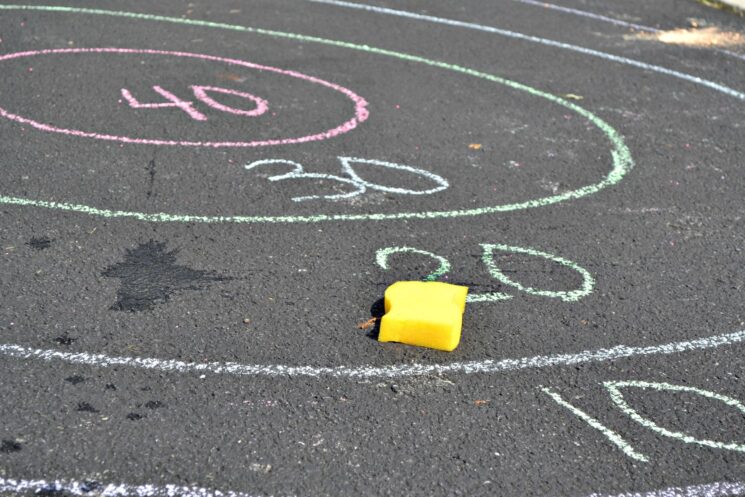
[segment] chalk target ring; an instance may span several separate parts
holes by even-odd
[[[264,65],[242,60],[188,52],[146,49],[108,48],[75,48],[53,49],[19,52],[1,55],[0,62],[38,56],[76,54],[149,55],[201,60],[237,66],[290,77],[331,89],[347,97],[354,105],[354,116],[330,129],[302,136],[261,140],[237,141],[202,141],[142,138],[66,128],[38,121],[7,110],[0,105],[0,116],[9,120],[30,126],[38,130],[77,137],[131,144],[144,145],[219,148],[251,148],[304,143],[326,140],[351,131],[368,118],[367,101],[353,91],[334,83],[312,76],[295,71]],[[266,110],[264,100],[252,95],[245,94],[257,104],[257,109],[250,111],[237,111],[232,109],[228,112],[252,116],[263,114]],[[194,93],[204,100],[215,101],[206,94],[206,90],[228,93],[239,93],[218,88],[199,86],[194,86]],[[224,107],[216,101],[213,106]]]
[[[619,132],[597,115],[563,98],[505,78],[457,65],[409,54],[341,41],[247,27],[183,19],[125,12],[57,7],[0,6],[0,10],[32,10],[75,14],[108,15],[143,20],[155,20],[165,22],[243,31],[278,38],[284,38],[307,43],[314,43],[359,51],[446,70],[491,82],[537,97],[565,108],[583,118],[600,131],[610,143],[611,170],[598,182],[561,193],[514,203],[472,208],[438,211],[425,211],[382,213],[343,214],[283,215],[276,216],[244,215],[217,216],[167,213],[152,213],[98,208],[94,206],[54,201],[39,200],[0,194],[0,204],[45,208],[59,211],[81,213],[106,218],[126,218],[149,222],[230,223],[303,224],[330,221],[378,221],[408,219],[439,219],[468,217],[540,207],[585,197],[619,183],[633,167],[631,153]],[[24,118],[0,108],[0,117],[10,118],[43,130],[92,138],[92,134],[68,129],[49,129],[48,125]],[[352,129],[367,117],[366,102],[351,91],[334,85],[356,103],[355,117],[340,126]],[[72,53],[99,50],[120,51],[124,49],[52,49],[45,52]],[[226,60],[219,57],[180,53],[184,56],[209,58],[215,60]],[[1,56],[0,61],[26,55],[21,53]],[[190,143],[189,146],[221,146],[225,144],[206,144]],[[104,139],[122,141],[122,137],[110,136]],[[249,142],[238,146],[255,146]],[[276,68],[270,69],[276,72],[284,71]],[[321,82],[327,86],[335,84],[327,82]]]
[[[621,181],[634,164],[630,152],[619,133],[599,117],[579,106],[559,97],[510,80],[471,69],[404,53],[327,39],[241,26],[136,13],[67,7],[21,6],[0,6],[0,10],[26,10],[112,16],[225,29],[265,35],[358,50],[445,69],[495,82],[545,99],[569,109],[585,118],[601,130],[612,143],[613,168],[603,181],[565,193],[523,202],[470,210],[356,215],[277,216],[181,216],[162,213],[154,214],[105,210],[87,206],[0,196],[0,204],[33,206],[114,218],[130,218],[155,222],[180,221],[184,222],[293,223],[403,219],[431,219],[473,216],[545,206],[590,195]],[[179,361],[150,358],[113,357],[102,354],[70,354],[53,350],[34,349],[12,344],[0,345],[0,354],[11,357],[42,360],[59,360],[74,363],[104,366],[120,365],[171,372],[192,372],[205,371],[218,374],[233,374],[241,376],[331,376],[344,378],[373,377],[397,377],[436,373],[491,373],[508,370],[532,369],[563,365],[708,349],[745,342],[745,330],[693,340],[646,347],[618,346],[579,353],[497,360],[481,360],[458,363],[375,366],[350,366],[328,367],[271,365],[244,365],[233,363],[183,363]],[[632,65],[644,68],[657,67],[657,72],[680,77],[743,100],[745,95],[718,84],[648,64],[633,61]],[[546,44],[566,49],[569,45],[553,42]],[[524,34],[516,37],[536,41]],[[608,56],[610,60],[624,59]]]
[[[289,372],[282,366],[259,366],[247,365],[253,372],[236,370],[240,365],[227,363],[190,364],[187,369],[194,373],[201,371],[219,374],[279,376],[283,375],[352,377],[394,377],[443,372],[464,374],[540,368],[564,365],[588,363],[627,358],[669,354],[731,346],[745,342],[745,330],[692,340],[645,347],[631,347],[620,345],[607,349],[541,357],[478,361],[440,365],[420,365],[427,370],[416,370],[418,365],[411,365],[408,369],[396,371],[388,367],[368,369],[365,373],[361,368],[328,368],[294,367]],[[0,354],[11,357],[49,361],[59,360],[71,363],[104,366],[124,365],[171,372],[179,372],[178,362],[143,358],[120,358],[101,356],[109,364],[99,364],[90,361],[91,354],[71,354],[54,351],[34,350],[12,345],[0,345]],[[116,491],[143,497],[160,497],[177,492],[186,495],[217,497],[228,495],[232,497],[247,497],[243,493],[213,491],[201,488],[176,487],[171,485],[163,487],[149,485],[138,487],[127,485],[116,485]],[[1,479],[0,486],[4,485],[10,488],[36,488],[37,492],[48,489],[71,490],[77,495],[85,494],[87,482],[56,481],[51,484],[45,481],[16,481]],[[745,488],[745,484],[737,483],[703,485],[705,491],[718,492],[738,492]],[[667,494],[668,489],[649,493],[656,495]],[[690,488],[700,491],[699,486]],[[5,197],[0,197],[1,204]]]

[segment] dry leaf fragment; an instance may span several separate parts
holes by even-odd
[[[364,330],[370,329],[370,328],[374,327],[376,322],[379,318],[375,317],[372,318],[364,322],[357,324],[357,328]]]
[[[480,150],[482,147],[482,145],[477,143],[472,143],[468,145],[469,149],[474,150]]]

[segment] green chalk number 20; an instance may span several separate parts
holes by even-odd
[[[564,258],[530,248],[517,247],[499,244],[481,244],[482,250],[482,261],[487,268],[490,275],[504,285],[510,286],[530,295],[552,298],[557,298],[567,302],[575,302],[592,293],[595,283],[594,279],[588,271],[577,264]],[[568,291],[557,291],[543,290],[525,286],[513,280],[504,274],[496,265],[494,261],[494,251],[499,251],[523,254],[543,258],[574,270],[580,274],[583,280],[580,288]],[[433,272],[424,277],[423,281],[435,281],[449,272],[452,267],[446,258],[424,250],[405,246],[403,247],[390,247],[379,249],[376,254],[376,262],[384,271],[389,268],[388,260],[391,255],[401,253],[411,253],[427,256],[439,262],[439,267]],[[500,292],[468,294],[467,302],[494,302],[509,299],[513,296]]]

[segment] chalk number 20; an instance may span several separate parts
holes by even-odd
[[[595,283],[594,279],[588,271],[577,264],[564,258],[530,248],[511,246],[499,244],[481,244],[482,250],[482,261],[492,277],[504,285],[513,287],[522,292],[535,296],[557,298],[567,302],[575,302],[592,293]],[[554,262],[578,272],[582,277],[582,283],[579,289],[567,291],[556,291],[544,290],[522,285],[518,282],[513,280],[497,267],[494,261],[494,251],[524,254],[541,258]],[[423,255],[438,261],[439,267],[433,272],[424,277],[423,281],[435,281],[449,272],[452,267],[446,258],[427,251],[416,248],[403,246],[404,247],[390,247],[379,249],[376,254],[376,262],[384,270],[389,269],[389,256],[400,253],[407,253]],[[492,302],[511,299],[511,295],[500,292],[491,292],[487,293],[470,293],[467,298],[467,302]]]

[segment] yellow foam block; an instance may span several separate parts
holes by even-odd
[[[438,282],[401,281],[393,284],[386,289],[384,299],[386,313],[382,318],[378,340],[382,342],[397,342],[447,351],[455,350],[460,340],[463,315],[466,303],[467,287]]]

